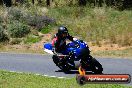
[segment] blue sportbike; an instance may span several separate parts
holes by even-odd
[[[55,53],[51,43],[48,43],[44,44],[44,51],[53,55],[52,57],[53,61],[56,65],[57,66],[66,73],[70,71],[71,70],[76,70],[80,67],[78,66],[82,66],[86,71],[92,71],[92,73],[99,74],[101,74],[103,70],[102,65],[94,58],[90,55],[90,51],[88,45],[82,40],[75,40],[77,41],[73,41],[69,43],[66,45],[66,49],[60,53]]]

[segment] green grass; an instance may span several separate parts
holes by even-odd
[[[132,88],[132,87],[124,86],[125,85],[111,84],[88,84],[81,86],[76,83],[75,76],[74,78],[66,79],[53,78],[41,76],[37,76],[33,74],[20,73],[16,73],[4,71],[0,71],[0,88],[81,88],[79,87],[84,88]]]
[[[115,10],[111,8],[104,8],[106,7],[98,8],[80,7],[75,6],[73,7],[64,6],[63,8],[61,7],[53,8],[49,9],[48,15],[51,17],[56,18],[58,26],[59,25],[63,25],[67,26],[69,30],[72,35],[76,35],[79,36],[86,41],[100,41],[104,39],[105,40],[109,40],[109,43],[116,43],[123,46],[128,46],[132,45],[132,12],[131,10],[127,11],[128,10],[121,11]]]
[[[38,42],[41,40],[41,37],[32,35],[29,35],[29,37],[28,35],[24,41],[25,44],[30,44]]]
[[[40,32],[44,34],[49,33],[51,31],[48,29],[42,29]]]
[[[76,36],[88,42],[97,43],[94,45],[98,45],[102,46],[100,42],[103,40],[104,40],[108,41],[108,45],[110,43],[115,43],[122,46],[132,46],[132,10],[128,10],[120,11],[110,8],[107,8],[103,7],[99,8],[95,7],[96,8],[91,8],[87,6],[86,7],[72,6],[73,5],[69,6],[65,5],[64,6],[47,8],[48,9],[45,13],[46,15],[47,16],[55,18],[57,26],[63,25],[67,26],[69,31],[71,35]],[[127,57],[132,56],[131,54],[131,50],[127,49],[129,50],[113,51],[101,51],[95,52],[92,54],[99,56],[112,56]],[[41,39],[38,34],[38,30],[31,30],[31,33],[36,36],[34,36],[30,35],[25,38],[24,37],[24,41],[12,41],[13,44],[15,44],[23,42],[26,44],[32,44],[40,41]],[[30,9],[28,9],[25,7],[20,7],[18,8],[23,8],[22,11],[34,13],[38,13],[41,15],[45,14],[44,13],[42,10],[41,12],[41,7],[39,7],[35,6],[34,8],[30,7]],[[52,32],[51,29],[57,29],[55,24],[51,27],[52,26],[47,26],[43,29],[40,32],[44,34],[47,33]],[[0,17],[3,17],[7,9],[2,7],[0,7]],[[4,50],[1,46],[0,48],[0,51],[9,51],[7,50],[13,51],[10,49]],[[68,1],[61,1],[58,3],[63,3],[63,4]]]
[[[52,29],[52,28],[49,24],[48,26],[42,29],[41,30],[40,32],[44,34],[45,34],[49,33]]]
[[[105,57],[117,57],[124,58],[122,57],[126,58],[124,57],[128,58],[132,58],[132,48],[128,48],[130,49],[120,50],[113,50],[99,51],[93,52],[92,54],[96,56]]]
[[[15,7],[18,9],[22,8],[21,9],[22,12],[25,12],[25,14],[30,14],[28,15],[35,14],[44,15],[44,14],[49,17],[53,18],[56,20],[55,24],[50,24],[48,25],[53,25],[52,27],[48,26],[44,27],[46,28],[41,28],[41,32],[40,30],[36,30],[39,32],[39,31],[44,34],[47,33],[51,32],[51,29],[57,29],[56,26],[64,25],[67,26],[69,31],[71,35],[77,36],[88,42],[90,41],[98,43],[100,41],[105,40],[110,42],[108,43],[117,44],[118,44],[122,46],[132,46],[132,10],[128,10],[120,11],[113,9],[109,7],[97,7],[91,8],[87,6],[83,7],[80,7],[76,5],[73,5],[69,6],[66,4],[64,3],[71,3],[68,1],[63,1],[57,0],[60,6],[56,7],[47,8],[47,9],[44,13],[42,9],[42,8],[38,6],[34,6],[34,8],[30,7],[29,9],[25,7]],[[0,17],[4,17],[5,13],[7,9],[3,8],[0,11]],[[29,18],[29,22],[33,23],[31,18],[30,20]],[[24,20],[24,24],[27,24],[24,19],[21,20]],[[39,22],[35,22],[38,20],[34,20],[36,21],[34,22],[39,24]],[[8,22],[5,24],[4,25],[8,24]],[[76,3],[74,0],[72,1]],[[34,25],[32,28],[34,29]],[[23,15],[25,16],[24,13]],[[38,17],[37,19],[39,20]],[[42,25],[37,25],[40,26]],[[35,19],[34,17],[33,19]],[[12,19],[11,21],[13,21]],[[17,14],[17,11],[16,12]]]

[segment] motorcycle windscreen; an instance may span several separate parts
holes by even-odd
[[[50,54],[53,54],[52,49],[52,44],[48,43],[44,44],[44,51]]]

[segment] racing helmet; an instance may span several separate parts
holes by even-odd
[[[60,35],[64,34],[68,34],[68,31],[66,27],[62,26],[61,25],[58,29],[58,34]]]

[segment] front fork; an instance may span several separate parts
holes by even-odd
[[[86,73],[85,69],[86,70],[89,70],[86,68],[90,67],[90,63],[91,63],[92,56],[89,56],[88,59],[90,60],[86,60],[86,58],[81,61],[81,66],[79,67],[79,71],[78,69],[80,75],[85,75]]]

